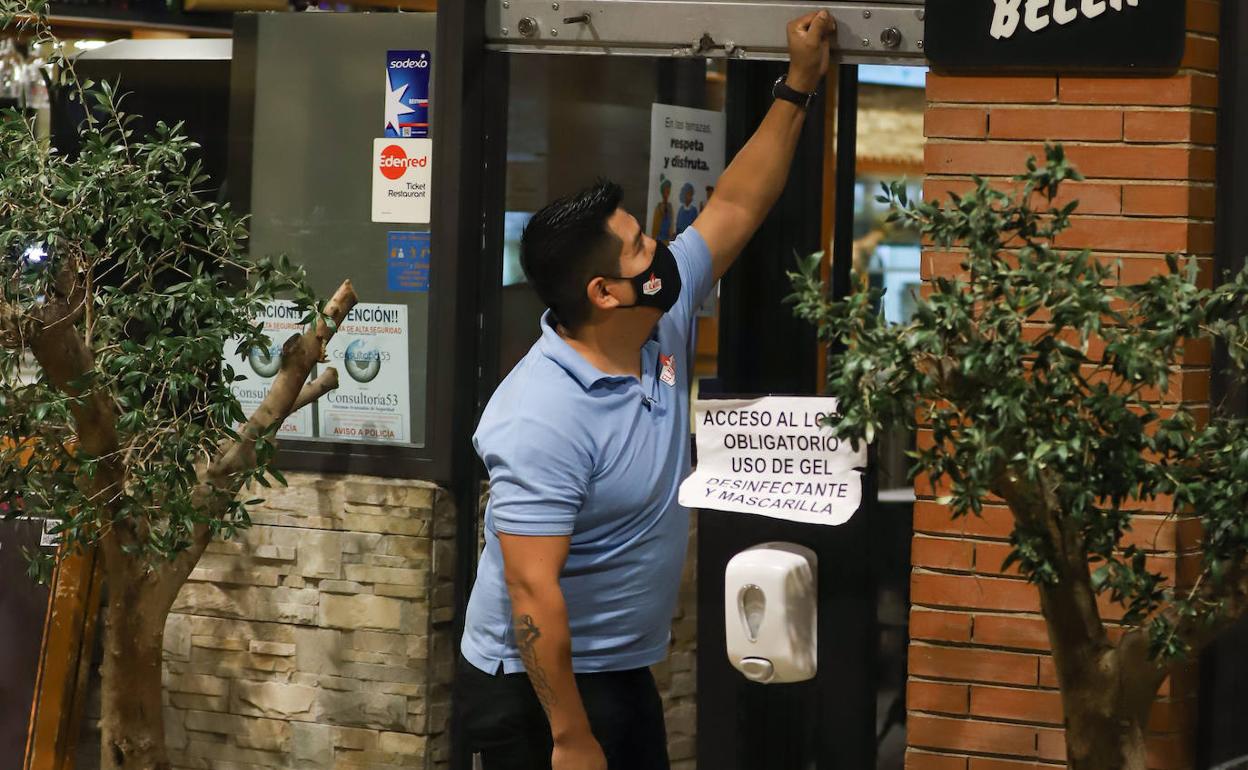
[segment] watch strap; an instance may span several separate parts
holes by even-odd
[[[817,92],[812,92],[808,93],[795,90],[787,84],[785,77],[781,76],[775,82],[772,90],[774,98],[788,101],[795,104],[803,109],[807,109],[816,96]]]

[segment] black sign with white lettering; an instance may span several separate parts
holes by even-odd
[[[1026,70],[1112,72],[1155,74],[1175,71],[1183,56],[1186,32],[1185,15],[1186,0],[926,0],[925,49],[932,67],[939,70],[978,70],[983,71]]]

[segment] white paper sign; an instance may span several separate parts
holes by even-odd
[[[821,424],[827,415],[835,411],[835,400],[821,397],[767,397],[751,400],[698,400],[694,406],[698,468],[680,487],[679,502],[687,507],[757,514],[804,523],[839,525],[850,519],[861,503],[861,470],[867,463],[867,446],[861,443],[857,451],[832,435],[832,429]]]
[[[372,160],[372,221],[390,223],[429,223],[431,216],[430,196],[432,161],[432,139],[378,138],[374,140]]]
[[[237,374],[247,378],[231,385],[231,389],[243,408],[245,415],[249,418],[266,396],[281,366],[281,352],[283,345],[293,334],[302,332],[304,326],[299,322],[306,313],[296,310],[293,301],[276,300],[266,304],[262,314],[264,329],[270,340],[269,348],[255,347],[238,354],[239,338],[231,338],[225,342],[224,360]],[[313,437],[311,407],[305,407],[288,417],[279,430],[278,437]]]
[[[339,371],[339,388],[325,395],[318,404],[320,436],[328,439],[407,443],[409,439],[410,409],[408,347],[408,307],[400,304],[360,303],[354,307],[327,346],[328,361]]]
[[[53,519],[44,519],[40,539],[40,547],[49,548],[55,548],[59,545],[60,539],[60,534],[53,531],[58,526],[59,522]]]
[[[15,521],[38,523],[40,531],[39,548],[56,548],[60,545],[61,535],[53,531],[61,522],[56,519],[27,515],[16,516]],[[0,505],[0,512],[4,512],[6,508]],[[0,550],[4,544],[0,542]]]

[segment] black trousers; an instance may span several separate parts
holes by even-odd
[[[526,673],[489,675],[459,657],[455,715],[471,752],[481,754],[484,770],[550,770],[553,747],[549,724]],[[610,770],[669,770],[662,702],[650,670],[645,668],[626,671],[576,675],[577,685],[589,719],[592,732],[603,749]]]

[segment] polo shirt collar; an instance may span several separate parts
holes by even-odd
[[[543,314],[541,320],[541,349],[543,354],[567,371],[587,391],[600,382],[607,381],[635,380],[636,378],[626,375],[610,375],[603,372],[588,362],[581,354],[571,347],[558,332],[552,311],[548,309]],[[657,340],[658,331],[657,326],[650,340]]]

